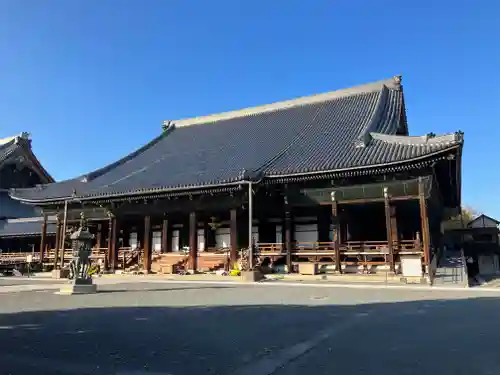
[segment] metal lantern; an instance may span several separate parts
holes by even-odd
[[[80,224],[78,229],[71,234],[70,238],[72,242],[72,259],[70,263],[70,279],[72,279],[76,282],[86,283],[84,282],[92,278],[88,273],[90,266],[91,247],[94,236],[90,233],[83,212],[80,215]]]

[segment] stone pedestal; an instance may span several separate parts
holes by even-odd
[[[303,263],[299,263],[299,274],[304,275],[317,275],[318,273],[318,264],[314,263],[304,262]]]
[[[251,271],[241,271],[241,280],[244,282],[255,282],[263,280],[264,278],[263,274],[259,271],[255,270]]]
[[[87,279],[77,279],[73,281],[69,284],[62,286],[57,294],[67,295],[80,294],[92,294],[97,293],[97,285],[93,283],[91,278]]]
[[[52,271],[52,278],[59,279],[65,279],[69,277],[69,270],[67,269],[58,269]]]

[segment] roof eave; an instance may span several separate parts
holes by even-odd
[[[200,190],[213,189],[225,187],[237,187],[247,181],[239,180],[234,182],[219,184],[201,185],[186,187],[173,188],[147,189],[129,192],[104,194],[99,195],[71,196],[37,200],[33,199],[25,199],[21,197],[17,197],[9,192],[10,197],[21,202],[34,205],[44,205],[64,203],[66,201],[87,201],[125,198],[157,194],[180,193],[180,195],[188,195]],[[331,173],[340,173],[366,169],[369,170],[379,168],[398,166],[410,163],[418,162],[448,152],[452,150],[461,148],[462,141],[447,148],[414,158],[401,161],[379,164],[338,169],[306,172],[267,176],[264,178],[268,180],[274,180],[282,178],[292,178],[312,176],[319,176]]]
[[[347,172],[366,169],[372,169],[395,166],[416,162],[451,151],[451,150],[458,149],[462,147],[462,142],[458,143],[443,149],[417,157],[400,161],[386,163],[367,165],[352,167],[329,170],[314,171],[308,172],[301,172],[295,173],[266,176],[267,179],[292,178],[295,177],[304,177],[309,176],[326,174],[333,173],[338,173]]]
[[[248,181],[244,180],[239,180],[237,181],[219,184],[202,185],[174,188],[164,188],[146,189],[134,191],[96,195],[76,196],[59,197],[57,198],[36,200],[32,199],[25,199],[21,197],[16,197],[9,191],[9,196],[14,199],[23,203],[35,205],[45,205],[63,203],[67,201],[70,202],[93,201],[98,200],[126,198],[132,198],[139,196],[174,193],[180,193],[180,195],[189,195],[197,191],[202,190],[222,188],[226,187],[230,188],[232,187],[237,188]]]

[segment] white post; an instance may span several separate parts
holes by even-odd
[[[252,184],[253,183],[249,182],[249,188],[248,192],[249,196],[248,205],[248,214],[249,222],[248,226],[249,238],[249,264],[251,270],[253,267],[253,219],[252,221],[253,215],[253,199]]]

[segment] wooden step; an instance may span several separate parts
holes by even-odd
[[[177,272],[177,268],[182,266],[188,259],[188,254],[161,254],[156,257],[152,262],[151,268],[153,272],[162,273],[166,273],[168,274]]]

